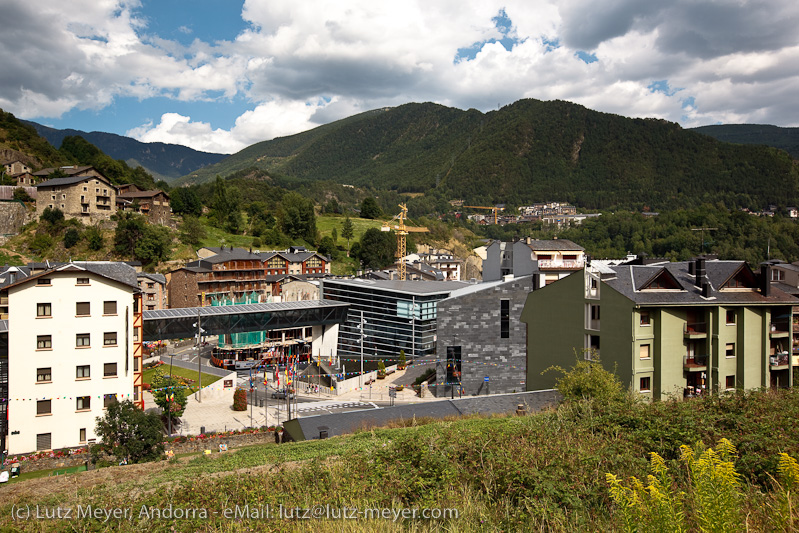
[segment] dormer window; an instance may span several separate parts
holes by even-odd
[[[669,271],[663,268],[648,281],[644,283],[640,290],[683,290],[679,283]]]

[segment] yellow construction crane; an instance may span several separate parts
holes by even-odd
[[[494,223],[496,226],[497,222],[497,215],[498,211],[504,211],[504,207],[499,207],[493,206],[495,207],[483,206],[462,206],[464,207],[480,209],[488,209],[493,211],[494,217]]]
[[[389,231],[393,228],[397,233],[397,249],[396,253],[398,260],[399,280],[406,281],[406,263],[402,260],[406,254],[406,237],[409,232],[429,232],[428,228],[424,227],[406,226],[407,214],[408,210],[406,204],[399,204],[401,211],[398,215],[394,216],[391,221],[383,223],[380,231]],[[399,223],[392,226],[391,222],[395,220]]]

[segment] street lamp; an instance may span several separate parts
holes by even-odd
[[[202,369],[201,364],[202,358],[201,354],[202,350],[202,334],[206,331],[200,327],[201,319],[200,314],[200,310],[198,309],[197,323],[192,324],[193,327],[197,327],[198,332],[197,335],[197,345],[198,367],[198,403],[202,402],[201,396],[202,386]]]
[[[172,378],[173,360],[174,352],[170,356],[170,373],[169,386],[167,392],[167,398],[168,402],[167,406],[168,408],[167,412],[169,433],[169,437],[171,437],[172,433],[171,407],[172,403],[172,397],[171,393],[172,389]]]

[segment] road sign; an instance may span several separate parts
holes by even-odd
[[[484,378],[484,382],[489,382],[489,376],[485,376]]]
[[[389,388],[389,397],[392,398],[396,398],[397,392],[396,394],[396,389],[392,387],[393,388]]]

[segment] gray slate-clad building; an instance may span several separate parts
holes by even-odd
[[[438,302],[438,334],[436,350],[436,385],[434,391],[435,396],[458,396],[462,389],[462,395],[481,395],[525,391],[526,363],[526,325],[519,320],[529,292],[533,290],[533,275],[507,281],[486,282],[454,291],[450,297]]]

